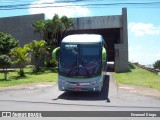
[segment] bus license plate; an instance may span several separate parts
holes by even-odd
[[[81,88],[75,88],[75,91],[81,91],[83,89]]]

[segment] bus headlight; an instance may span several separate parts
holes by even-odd
[[[59,83],[60,82],[66,83],[66,81],[61,79],[59,79]]]
[[[94,80],[96,81],[89,82],[93,85],[95,84],[98,83],[98,80]]]

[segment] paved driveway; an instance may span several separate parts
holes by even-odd
[[[136,92],[131,91],[130,89],[126,89],[126,87],[118,87],[114,81],[114,77],[112,72],[110,72],[106,75],[106,79],[104,82],[104,86],[102,92],[99,94],[84,92],[77,93],[73,92],[63,92],[59,91],[57,85],[51,86],[53,85],[40,85],[44,87],[38,87],[34,88],[32,87],[29,89],[26,88],[16,89],[0,90],[0,111],[54,111],[160,111],[160,101],[159,97],[152,97],[147,95],[143,95]]]

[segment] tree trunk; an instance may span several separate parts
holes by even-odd
[[[4,79],[7,80],[7,68],[2,70],[4,71]]]
[[[39,71],[39,64],[38,57],[35,57],[35,60],[36,70]]]
[[[25,76],[24,73],[22,65],[20,65],[20,74],[19,72],[20,77],[24,77]]]

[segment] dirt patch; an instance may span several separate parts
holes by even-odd
[[[127,90],[132,93],[136,93],[149,96],[158,98],[159,100],[160,98],[160,91],[159,91],[155,89],[144,87],[139,86],[127,85],[123,84],[119,84],[118,87],[119,89],[123,89]]]
[[[25,89],[33,89],[45,87],[50,87],[55,85],[57,83],[55,82],[44,82],[40,83],[36,83],[24,84],[22,84],[13,86],[5,87],[0,87],[0,91],[3,90],[12,90]]]

